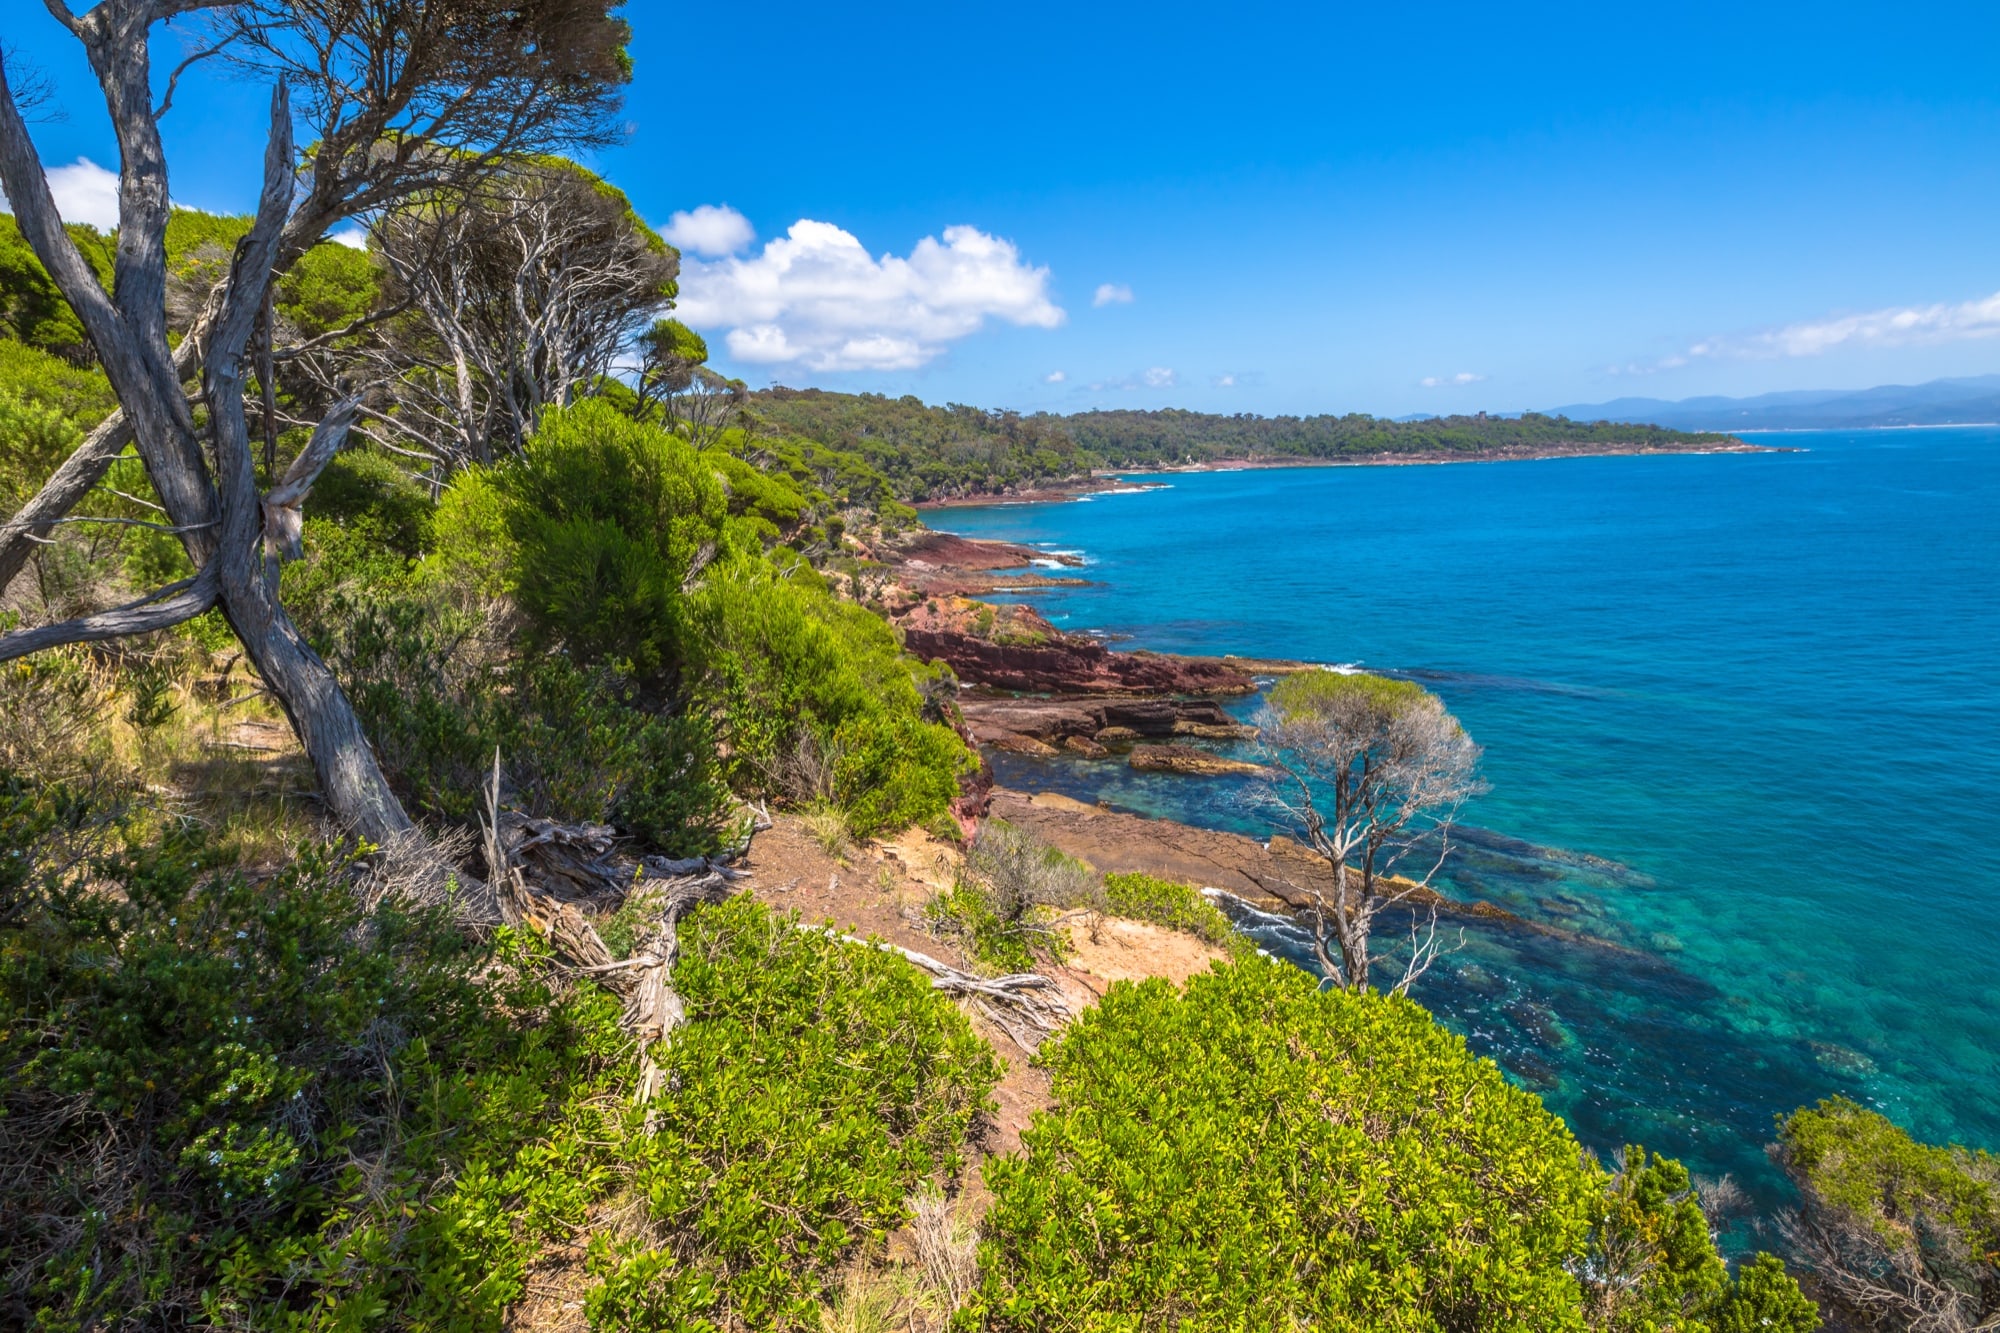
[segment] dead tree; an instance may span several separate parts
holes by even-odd
[[[173,94],[155,108],[148,35],[157,21],[199,10],[221,11],[230,39],[278,47],[276,19],[293,11],[349,13],[383,7],[341,3],[271,7],[272,28],[244,27],[267,10],[212,0],[105,0],[78,16],[59,0],[46,0],[50,13],[80,41],[102,88],[120,149],[120,215],[112,289],[106,292],[62,225],[40,159],[0,63],[0,177],[24,235],[80,319],[117,398],[169,527],[180,538],[196,573],[111,612],[0,635],[0,662],[46,647],[165,629],[219,606],[271,694],[283,706],[315,768],[325,802],[335,816],[372,843],[407,836],[412,823],[391,790],[339,682],[298,632],[278,599],[277,562],[295,530],[292,515],[353,422],[354,399],[337,401],[281,483],[265,495],[258,488],[244,403],[245,353],[274,269],[288,244],[302,249],[384,181],[368,167],[314,153],[301,209],[288,82],[280,77],[273,92],[262,190],[251,228],[237,246],[203,341],[200,396],[207,409],[206,429],[199,427],[167,336],[165,234],[170,205],[160,119]],[[339,92],[324,82],[310,96],[330,105]],[[492,5],[495,25],[522,7]],[[359,151],[365,159],[380,135],[364,135]],[[351,184],[321,186],[322,170]],[[452,5],[388,7],[418,12]]]
[[[272,267],[281,274],[340,222],[377,214],[417,191],[465,189],[516,156],[609,143],[621,85],[629,78],[623,49],[628,33],[605,0],[411,0],[393,5],[360,0],[125,0],[76,15],[60,0],[44,0],[52,16],[85,43],[106,94],[121,141],[150,138],[156,147],[145,162],[124,159],[121,201],[157,186],[164,209],[164,161],[157,148],[159,119],[170,111],[179,78],[200,61],[219,58],[249,75],[289,85],[310,145],[297,167],[297,190],[272,252]],[[124,412],[95,432],[0,534],[0,592],[4,592],[38,541],[97,485],[132,438]],[[151,105],[146,41],[153,24],[197,11],[208,19],[200,40],[170,77],[160,106]],[[5,59],[13,108],[7,133],[32,157],[21,114],[47,93],[37,74],[24,90],[12,59]],[[192,335],[182,343],[183,380],[192,375],[206,340]],[[77,302],[66,281],[29,238],[72,306]],[[155,265],[157,242],[134,248]],[[134,218],[121,216],[121,255],[124,233]]]
[[[1413,684],[1377,676],[1319,671],[1289,676],[1273,690],[1262,733],[1280,775],[1275,798],[1294,817],[1310,846],[1328,863],[1331,884],[1307,886],[1316,958],[1326,976],[1343,989],[1362,994],[1370,987],[1374,922],[1383,909],[1412,905],[1411,955],[1392,990],[1401,995],[1429,968],[1440,952],[1435,902],[1428,903],[1428,921],[1417,922],[1414,900],[1421,900],[1448,853],[1450,820],[1465,801],[1484,789],[1475,772],[1480,750],[1437,698]],[[1398,872],[1419,854],[1427,865],[1416,877]]]

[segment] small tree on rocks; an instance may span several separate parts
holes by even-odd
[[[1328,979],[1355,994],[1369,990],[1374,919],[1383,908],[1428,902],[1428,919],[1422,927],[1412,922],[1412,952],[1393,990],[1404,994],[1437,957],[1436,905],[1426,889],[1447,855],[1449,824],[1461,804],[1485,788],[1475,772],[1480,750],[1438,699],[1415,684],[1373,675],[1312,671],[1286,677],[1271,693],[1263,731],[1277,765],[1277,800],[1295,817],[1309,844],[1330,866],[1331,885],[1311,885],[1309,917],[1317,960]],[[1419,850],[1430,864],[1414,879],[1396,872]]]

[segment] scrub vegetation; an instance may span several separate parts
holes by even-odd
[[[1555,421],[1392,424],[1118,413],[1063,420],[812,391],[754,393],[709,367],[702,337],[671,318],[680,260],[615,188],[570,160],[611,142],[632,64],[619,4],[588,0],[374,6],[102,0],[75,25],[106,87],[152,87],[148,24],[169,14],[229,45],[235,75],[275,87],[264,198],[247,218],[172,209],[159,159],[128,152],[125,218],[112,236],[62,223],[47,205],[16,57],[0,52],[0,182],[17,213],[0,225],[0,748],[0,1323],[32,1329],[491,1329],[528,1325],[547,1274],[560,1276],[569,1326],[638,1331],[850,1328],[1810,1330],[1818,1316],[1775,1258],[1725,1267],[1685,1171],[1635,1149],[1605,1168],[1541,1105],[1409,1001],[1257,959],[1195,885],[1094,869],[979,812],[982,789],[948,669],[912,657],[867,595],[880,546],[916,524],[913,501],[1020,487],[1142,461],[1596,441],[1604,431]],[[927,920],[983,973],[953,983],[986,1004],[1058,970],[1071,927],[1116,914],[1194,935],[1233,956],[1186,986],[1120,983],[1040,1047],[1054,1091],[1013,1156],[987,1156],[1005,1062],[920,956],[867,946],[734,893],[733,863],[773,817],[800,819],[833,861],[920,826],[962,854]],[[1973,1329],[1995,1309],[1993,1171],[1985,1155],[1921,1146],[1861,1107],[1832,1102],[1787,1121],[1780,1150],[1806,1201],[1792,1245],[1831,1299]],[[149,98],[109,100],[126,142],[155,142]],[[1337,732],[1341,710],[1301,696],[1293,715]],[[1464,739],[1420,699],[1398,698],[1443,737]]]

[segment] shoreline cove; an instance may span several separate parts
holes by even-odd
[[[2000,1041],[1980,977],[1996,975],[1991,937],[1941,972],[1927,942],[1997,916],[2000,866],[1960,831],[1996,762],[1958,746],[1942,827],[1852,838],[1823,748],[1843,725],[1854,743],[1883,754],[1949,707],[1959,738],[1999,720],[1976,663],[1996,642],[1992,613],[1962,604],[1993,561],[1993,453],[1978,430],[1887,429],[1801,438],[1784,448],[1700,452],[1712,465],[1626,467],[1601,454],[1560,470],[1444,470],[1419,476],[1388,467],[1304,460],[1175,470],[1174,484],[1104,510],[1023,495],[956,507],[947,527],[962,537],[1087,553],[1089,585],[1034,590],[1036,632],[1135,649],[1132,659],[1210,663],[1268,680],[1274,667],[1366,664],[1437,690],[1485,747],[1495,792],[1463,817],[1477,826],[1443,888],[1521,919],[1618,946],[1603,952],[1497,920],[1469,922],[1467,949],[1415,997],[1554,1108],[1598,1151],[1641,1140],[1711,1176],[1734,1175],[1767,1214],[1784,1192],[1763,1151],[1775,1116],[1837,1092],[1880,1110],[1930,1142],[2000,1142]],[[1156,820],[1156,835],[1223,830],[1261,843],[1271,829],[1245,777],[1144,773],[1040,731],[1042,749],[992,750],[997,790]],[[1866,665],[1887,641],[1914,659],[1908,706],[1870,713]],[[1028,703],[972,691],[989,727]],[[1897,590],[1916,583],[1956,590],[1943,607],[1912,603]],[[1245,918],[1267,948],[1285,951],[1279,925]],[[1887,468],[1897,480],[1888,509],[1868,502]],[[1232,695],[1222,705],[1246,723],[1257,697]],[[1371,516],[1365,539],[1339,521],[1358,508]],[[1889,961],[1860,986],[1862,949]],[[1320,560],[1351,576],[1299,581]],[[1018,601],[995,588],[967,593],[981,605]],[[1240,741],[1192,741],[1243,758]]]

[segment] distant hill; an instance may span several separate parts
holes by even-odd
[[[1708,396],[1675,401],[1630,397],[1604,403],[1570,405],[1550,409],[1548,414],[1577,420],[1645,423],[1686,430],[1831,429],[2000,422],[2000,375],[1935,380],[1914,386],[1890,385],[1861,390],[1790,391],[1743,398]]]

